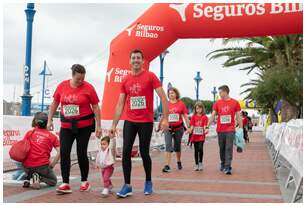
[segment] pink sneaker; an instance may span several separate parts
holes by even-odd
[[[65,183],[61,184],[56,190],[57,192],[61,194],[65,194],[72,193],[72,191],[69,184]]]
[[[86,181],[87,182],[82,182],[80,187],[80,191],[82,192],[89,191],[91,187],[90,184]]]

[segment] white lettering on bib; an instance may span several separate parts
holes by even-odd
[[[71,117],[78,116],[80,115],[79,106],[80,105],[64,105],[63,108],[64,116],[67,117]]]
[[[146,109],[146,100],[145,96],[134,96],[136,97],[131,97],[130,100],[130,106],[131,110],[140,109]]]
[[[202,127],[194,127],[193,134],[196,135],[203,135],[204,133],[204,128]]]
[[[169,122],[178,122],[179,120],[179,114],[169,114],[168,119]]]
[[[231,122],[231,115],[222,115],[221,114],[220,119],[221,124],[230,124]]]

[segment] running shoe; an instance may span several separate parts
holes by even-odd
[[[147,181],[145,182],[144,193],[146,195],[151,195],[153,191],[152,188],[152,181]]]
[[[29,188],[30,186],[30,181],[29,180],[25,180],[23,184],[23,188]]]
[[[162,172],[166,173],[171,172],[171,168],[167,165],[166,164],[162,170]]]
[[[72,193],[72,191],[69,184],[65,183],[63,183],[55,190],[60,194],[65,194]]]
[[[82,192],[89,191],[91,187],[89,183],[88,182],[87,180],[86,182],[82,182],[80,186],[80,191]]]
[[[194,167],[194,171],[199,171],[199,165],[195,165]]]
[[[203,163],[200,162],[198,166],[198,170],[201,171],[203,170]]]
[[[118,197],[124,198],[128,196],[131,196],[133,194],[132,191],[132,187],[127,185],[128,184],[124,184],[122,188],[119,192],[116,193]]]
[[[32,187],[34,189],[40,189],[40,177],[38,173],[33,173],[32,178],[33,178],[33,182]]]
[[[179,161],[178,163],[177,161],[177,166],[178,170],[181,170],[183,168],[182,165],[181,161]]]
[[[109,192],[109,188],[104,188],[102,192],[101,193],[102,197],[107,197],[108,196],[110,191]]]
[[[230,167],[225,169],[224,168],[224,173],[227,175],[231,175],[232,173],[232,168]]]

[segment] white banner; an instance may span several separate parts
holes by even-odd
[[[273,144],[276,150],[279,150],[280,153],[302,176],[303,172],[303,119],[297,119],[295,120],[291,120],[286,123],[274,123],[267,128],[266,134],[266,138],[270,140]]]
[[[22,139],[27,131],[30,131],[33,117],[16,116],[11,116],[3,115],[3,159],[4,171],[15,168],[14,162],[10,159],[9,154],[9,149],[11,148],[12,144]],[[151,148],[156,148],[165,144],[164,136],[162,132],[155,132],[159,124],[155,121],[151,142]],[[122,152],[123,138],[123,125],[124,121],[119,121],[117,128],[116,144],[116,148],[117,156],[121,156]],[[88,152],[95,154],[99,149],[99,139],[96,138],[94,133],[92,133],[89,143],[88,148]],[[108,131],[111,127],[112,121],[101,120],[102,130],[102,135],[104,136],[108,135]],[[60,121],[58,118],[54,118],[54,132],[58,137],[60,128]],[[133,151],[134,155],[138,153],[139,141],[137,136],[134,143]],[[77,158],[76,153],[76,142],[75,140],[71,153],[71,159],[74,160]],[[216,136],[215,127],[211,127],[210,131],[208,136]],[[53,150],[51,156],[51,158],[55,156],[56,152],[57,151]],[[184,141],[188,140],[188,135],[184,134]]]
[[[303,121],[301,120],[291,120],[287,123],[283,136],[280,150],[280,154],[285,157],[300,174],[303,175]]]
[[[10,116],[4,115],[3,118],[3,160],[4,170],[7,170],[15,168],[14,162],[10,159],[9,154],[9,149],[11,148],[12,144],[22,139],[27,131],[30,131],[33,117],[16,116]],[[122,147],[123,141],[122,137],[123,129],[123,121],[119,121],[117,128],[116,147],[117,154],[120,156],[122,152]],[[94,155],[98,151],[99,147],[99,139],[96,138],[94,133],[92,133],[89,143],[88,148],[88,152],[92,152]],[[151,146],[154,147],[164,144],[164,139],[160,132],[153,131]],[[102,130],[103,136],[108,135],[108,129],[110,129],[112,121],[102,121]],[[58,137],[60,128],[60,121],[58,118],[54,118],[54,132]],[[72,160],[76,159],[76,141],[75,141],[71,152],[71,156]],[[139,141],[136,137],[133,149],[134,153],[139,151],[138,150]],[[51,158],[55,156],[56,152],[57,151],[53,150],[51,156]],[[154,127],[158,127],[156,122]]]

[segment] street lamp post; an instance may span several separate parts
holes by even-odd
[[[25,66],[24,67],[24,92],[22,96],[21,95],[22,101],[22,116],[30,116],[31,105],[31,101],[32,97],[30,93],[30,89],[31,71],[31,59],[32,39],[32,28],[35,11],[34,8],[34,3],[28,3],[27,5],[27,9],[25,10],[27,22],[26,46]]]
[[[50,76],[53,74],[49,73],[46,73],[46,69],[47,65],[45,60],[44,62],[44,66],[43,69],[39,75],[42,75],[43,77],[42,93],[41,109],[41,112],[43,112],[44,108],[44,103],[46,89],[45,91],[45,80],[46,76]]]
[[[163,88],[163,82],[164,78],[163,71],[164,61],[165,57],[169,52],[170,51],[166,50],[159,55],[160,61],[160,77],[161,85]],[[162,104],[160,99],[159,112],[160,115],[162,112]]]
[[[167,86],[167,91],[171,88],[173,87],[171,83],[169,82]]]
[[[199,99],[199,84],[202,80],[201,75],[200,77],[200,72],[197,72],[197,74],[195,78],[194,79],[196,83],[196,101],[200,100]]]
[[[216,96],[217,92],[216,87],[213,87],[213,90],[211,92],[213,95],[213,102],[217,101],[216,100]]]

